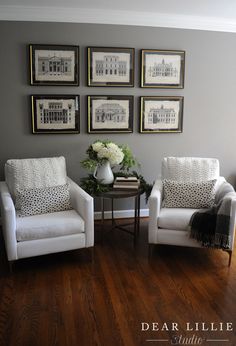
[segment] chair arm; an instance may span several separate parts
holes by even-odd
[[[162,196],[162,189],[163,189],[161,180],[156,180],[151,192],[148,203],[149,207],[149,220],[148,229],[149,239],[149,243],[156,243],[156,232],[158,227],[157,226],[157,219],[159,215],[161,206]]]
[[[67,178],[68,180],[70,191],[70,195],[72,207],[74,208],[83,219],[85,223],[86,243],[86,247],[89,247],[94,245],[94,208],[93,197],[92,197],[82,189],[82,188],[69,178]]]
[[[217,190],[216,195],[216,203],[221,203],[219,202],[224,201],[226,206],[227,212],[227,213],[230,212],[230,218],[229,233],[231,237],[230,249],[233,250],[234,244],[235,235],[236,219],[236,193],[232,185],[228,182],[222,177],[220,177],[219,180],[221,179],[221,181]]]
[[[17,259],[17,252],[16,229],[16,213],[14,204],[7,185],[5,182],[0,182],[0,200],[1,208],[2,222],[3,236],[4,238],[7,255],[9,261],[12,261]]]
[[[230,229],[231,241],[231,245],[230,247],[232,251],[234,247],[235,234],[236,222],[236,195],[235,193],[235,197],[232,197],[231,202],[230,220]]]

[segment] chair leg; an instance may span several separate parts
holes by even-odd
[[[94,262],[95,254],[95,250],[94,245],[91,250],[91,258],[93,264]]]
[[[148,257],[151,258],[152,257],[153,251],[155,244],[149,244],[148,251]]]
[[[94,263],[94,247],[89,247],[88,249],[90,257],[92,263]]]
[[[10,261],[8,262],[9,268],[10,273],[13,273],[13,266],[15,261]]]
[[[228,265],[230,268],[232,256],[232,250],[227,250],[228,254],[229,254],[229,258]]]
[[[94,246],[92,247],[87,248],[89,253],[89,261],[90,259],[89,267],[90,269],[89,270],[92,277],[94,277],[96,274],[96,267],[94,257],[95,259],[95,251]]]

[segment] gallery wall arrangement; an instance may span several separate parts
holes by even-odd
[[[30,86],[79,86],[79,46],[69,45],[29,44],[30,68]],[[118,47],[87,47],[87,87],[134,87],[135,49]],[[32,121],[32,134],[39,134],[80,133],[80,108],[79,95],[56,95],[31,95]],[[87,133],[133,133],[133,113],[134,95],[87,95]],[[140,76],[140,88],[179,89],[184,89],[185,52],[173,50],[141,49]],[[181,133],[183,128],[183,96],[177,96],[145,96],[139,98],[140,105],[139,130],[140,134],[151,133]]]
[[[226,156],[220,143],[216,144],[214,138],[221,137],[227,148],[231,148],[230,141],[233,137],[233,126],[235,119],[228,100],[233,98],[233,87],[235,83],[235,77],[226,66],[233,66],[233,58],[236,54],[234,46],[235,35],[219,33],[194,31],[189,30],[130,26],[98,25],[63,23],[0,22],[1,30],[4,34],[1,39],[4,54],[0,54],[2,70],[1,79],[1,90],[2,112],[0,131],[1,135],[1,163],[0,176],[4,178],[4,162],[9,158],[44,157],[63,154],[68,159],[68,170],[74,180],[79,181],[85,173],[80,166],[82,155],[89,143],[99,139],[128,144],[139,159],[143,168],[143,173],[147,181],[153,182],[160,167],[160,163],[163,157],[173,155],[218,157],[224,167],[224,174],[234,184],[234,169],[231,157],[233,152]],[[31,85],[30,76],[29,45],[78,46],[78,53],[78,85]],[[87,53],[88,47],[103,47],[134,48],[134,87],[88,87],[88,60]],[[36,133],[32,135],[31,95],[37,96],[68,95],[79,95],[79,132]],[[88,96],[124,96],[133,96],[133,132],[124,132],[88,133],[88,113],[87,104]],[[167,88],[141,87],[141,50],[185,51],[184,88]],[[141,104],[141,97],[155,97],[153,96],[184,97],[182,132],[140,132]],[[14,143],[9,141],[9,132],[14,139]],[[231,54],[224,55],[227,48]],[[3,68],[10,65],[11,69]],[[209,135],[213,138],[209,142]]]

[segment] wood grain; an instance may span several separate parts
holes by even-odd
[[[150,259],[148,255],[147,229],[147,219],[141,219],[140,235],[134,248],[132,236],[118,230],[110,232],[107,221],[102,231],[98,224],[96,230],[96,243],[92,262],[90,250],[86,249],[20,260],[15,263],[13,274],[9,273],[3,242],[1,237],[0,266],[0,346],[45,346],[49,345],[66,346],[117,346],[170,345],[171,338],[175,335],[191,336],[194,334],[205,339],[202,345],[222,346],[221,341],[207,342],[206,339],[229,339],[223,344],[227,346],[236,345],[236,257],[233,253],[231,267],[228,268],[228,254],[221,251],[164,246],[156,246]],[[193,324],[199,322],[234,323],[234,331],[200,332],[186,332],[186,322]],[[160,327],[165,321],[169,326],[173,322],[178,323],[179,331],[164,330],[160,331],[141,331],[141,322],[158,322]],[[149,339],[165,339],[169,342],[148,342]],[[103,237],[99,237],[99,232],[104,232]]]

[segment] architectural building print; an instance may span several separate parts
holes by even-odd
[[[161,63],[156,63],[155,61],[154,65],[150,66],[149,70],[148,71],[150,77],[178,77],[178,69],[175,67],[173,67],[172,63],[166,63],[164,59],[163,58]]]
[[[96,108],[95,113],[95,122],[100,123],[108,122],[121,123],[126,121],[126,113],[125,108],[118,104],[113,104],[105,103]]]
[[[126,76],[127,72],[127,62],[125,61],[120,60],[119,56],[113,55],[107,55],[101,60],[96,60],[96,67],[95,71],[97,76],[108,76],[106,75],[115,76]]]
[[[69,57],[59,57],[55,55],[54,56],[44,57],[39,57],[38,60],[38,74],[43,76],[44,75],[58,76],[63,75],[71,75],[72,65],[72,59]]]
[[[174,109],[175,108],[164,108],[164,107],[162,104],[160,108],[151,108],[148,113],[148,124],[160,124],[158,123],[167,124],[175,124],[176,121],[177,113]]]
[[[63,107],[63,102],[55,101],[50,101],[52,102],[48,102],[47,108],[43,102],[39,102],[40,119],[40,123],[43,124],[71,124],[72,120],[72,104],[70,103],[69,102],[67,108]]]

